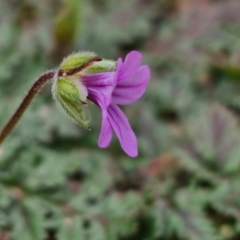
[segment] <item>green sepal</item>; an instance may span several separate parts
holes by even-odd
[[[69,77],[60,77],[57,82],[57,89],[59,96],[60,94],[62,98],[67,100],[68,101],[79,101],[84,102],[87,100],[82,96],[80,95],[79,90],[76,85],[76,80],[74,80]]]
[[[64,59],[60,66],[60,70],[67,72],[76,69],[80,68],[90,62],[97,56],[95,53],[91,52],[81,52],[79,53],[75,53],[71,55]]]
[[[102,59],[102,60],[98,62],[94,62],[93,64],[86,68],[85,68],[83,72],[85,73],[92,74],[106,72],[111,72],[115,70],[116,68],[116,63],[115,61]]]
[[[88,123],[90,119],[85,93],[81,93],[80,84],[77,80],[77,79],[70,77],[61,77],[57,79],[53,85],[53,95],[58,104],[71,119],[81,126],[87,129],[90,129],[88,125]]]

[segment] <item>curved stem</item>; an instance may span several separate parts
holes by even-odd
[[[52,79],[55,73],[55,71],[48,71],[39,77],[35,83],[33,85],[27,94],[18,108],[8,122],[0,133],[0,144],[3,142],[13,129],[18,122],[25,111],[29,105],[40,88],[48,81]]]

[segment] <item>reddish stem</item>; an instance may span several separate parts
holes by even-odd
[[[18,122],[25,111],[29,105],[36,94],[43,85],[48,81],[52,79],[55,73],[55,71],[48,71],[39,77],[38,79],[33,85],[25,97],[20,105],[11,118],[0,133],[0,144],[2,143],[13,129]]]

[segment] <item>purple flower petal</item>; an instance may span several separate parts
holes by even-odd
[[[88,92],[88,98],[103,109],[108,107],[107,106],[111,103],[112,97],[112,93],[115,85],[114,80],[115,82],[115,77],[114,72],[108,72],[110,73],[105,73],[89,75],[82,75],[81,80],[87,88]]]
[[[117,67],[115,71],[114,84],[115,82],[114,88],[115,88],[119,80],[119,74],[123,65],[122,59],[120,57],[117,61]]]
[[[112,128],[110,123],[107,117],[107,112],[105,111],[104,110],[102,114],[102,118],[101,131],[99,136],[98,143],[99,147],[104,148],[108,147],[112,139]]]
[[[113,104],[111,104],[108,108],[108,117],[109,121],[117,136],[120,142],[122,148],[128,155],[132,157],[136,157],[138,155],[137,144],[137,140],[135,135],[131,128],[131,127],[125,115],[124,114],[117,105]]]
[[[120,57],[117,62],[117,69],[113,72],[84,75],[80,77],[80,81],[86,88],[88,93],[87,97],[101,108],[102,112],[102,119],[101,130],[98,141],[98,146],[104,148],[110,145],[114,130],[120,142],[122,148],[129,156],[134,157],[138,156],[137,139],[129,123],[127,118],[116,104],[124,105],[132,103],[141,97],[145,91],[150,78],[150,70],[148,66],[141,66],[142,57],[141,53],[132,50],[126,57],[124,63]]]
[[[104,73],[90,74],[86,74],[81,77],[81,79],[88,88],[88,86],[93,87],[100,87],[108,85],[112,85],[113,82],[114,72],[108,72]]]
[[[124,62],[119,72],[118,81],[120,81],[131,76],[131,75],[135,73],[135,71],[141,66],[142,58],[142,54],[136,51],[131,51],[126,57]]]
[[[132,76],[117,83],[117,85],[113,92],[112,99],[113,97],[113,102],[117,104],[124,105],[130,104],[133,102],[137,100],[143,95],[145,91],[150,78],[150,70],[148,66],[142,66],[138,68],[138,69]]]

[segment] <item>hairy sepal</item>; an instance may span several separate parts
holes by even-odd
[[[53,85],[53,90],[52,90],[54,98],[63,111],[75,122],[81,126],[87,129],[90,129],[88,125],[88,123],[90,120],[88,108],[86,100],[87,96],[87,91],[86,89],[76,78],[72,77],[61,77],[57,79],[56,79]]]

